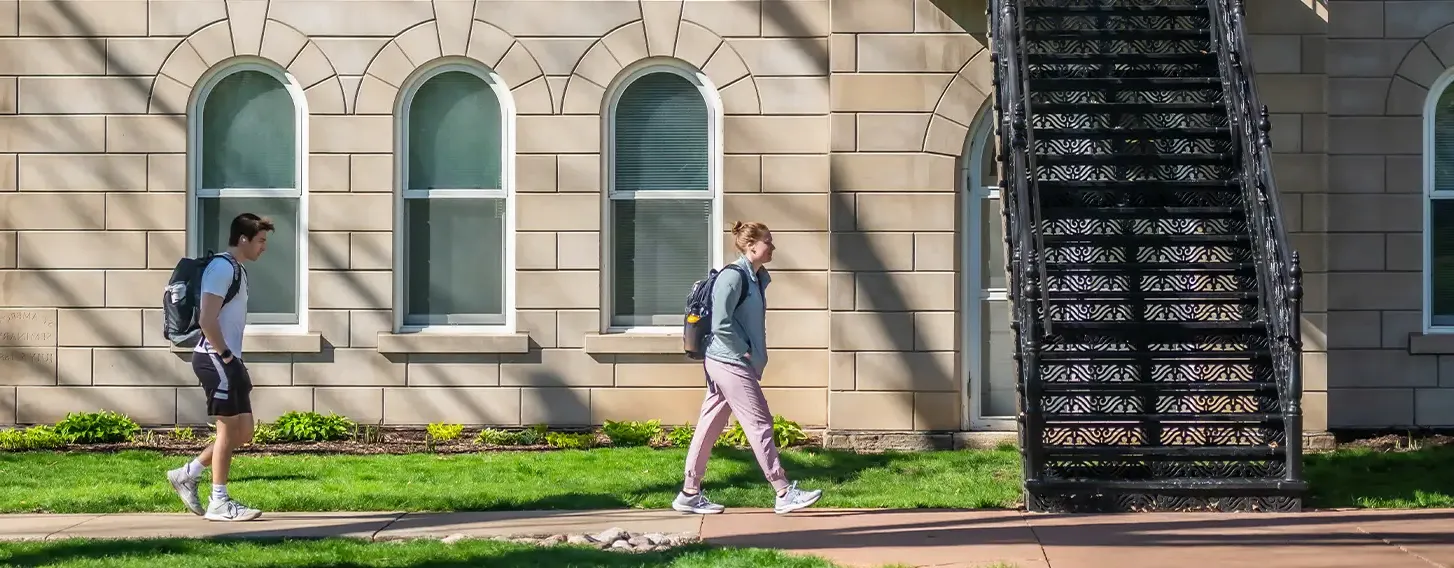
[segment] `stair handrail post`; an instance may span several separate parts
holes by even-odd
[[[1032,220],[1030,225],[1039,287],[1046,287],[1048,279],[1046,265],[1041,197],[1039,190],[1035,139],[1033,125],[1028,125],[1025,131],[1028,147],[1026,154],[1027,166],[1026,175]],[[1031,91],[1029,84],[1029,66],[1027,54],[1021,52],[1026,20],[1023,0],[1015,3],[1015,21],[1014,25],[1016,56],[1011,63],[1018,67],[1020,94],[1027,117],[1033,116],[1033,105]],[[1040,319],[1043,326],[1043,333],[1048,336],[1053,333],[1053,327],[1048,294],[1040,293],[1041,312]]]
[[[1298,483],[1302,478],[1301,342],[1301,319],[1302,273],[1299,254],[1292,249],[1284,227],[1281,200],[1274,181],[1271,160],[1271,122],[1267,107],[1261,103],[1257,93],[1249,40],[1246,33],[1246,9],[1244,0],[1207,0],[1211,22],[1213,48],[1217,53],[1231,125],[1241,150],[1239,174],[1257,263],[1256,269],[1260,288],[1259,303],[1262,319],[1269,326],[1274,375],[1279,387],[1279,400],[1284,421],[1286,461],[1284,480]]]

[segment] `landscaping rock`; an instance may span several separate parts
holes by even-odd
[[[634,546],[634,551],[643,553],[648,552],[652,552],[658,549],[654,546],[648,543]]]
[[[566,542],[572,545],[584,546],[595,545],[599,543],[587,535],[569,535],[566,540]]]
[[[639,547],[639,546],[652,544],[649,540],[643,536],[633,536],[628,539],[627,540],[630,545]]]
[[[668,544],[669,541],[667,535],[660,533],[650,533],[642,536],[652,545],[661,545]]]
[[[550,544],[560,544],[568,542],[568,537],[564,535],[551,535],[542,541],[543,543]]]
[[[629,533],[625,530],[617,527],[613,527],[604,531],[595,537],[597,541],[605,543],[612,543],[616,541],[626,539],[630,537]]]
[[[440,540],[445,544],[453,544],[465,539],[468,538],[465,534],[452,534]]]
[[[634,548],[626,541],[622,540],[618,540],[611,543],[611,548],[616,549],[629,549]]]

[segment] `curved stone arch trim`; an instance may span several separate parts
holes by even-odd
[[[267,62],[288,75],[304,91],[310,111],[315,114],[335,114],[344,112],[343,87],[331,62],[310,38],[285,23],[269,19],[258,29],[261,35],[259,54],[237,53],[230,19],[213,22],[195,31],[178,43],[163,62],[153,81],[147,111],[153,114],[176,114],[190,108],[195,88],[206,74],[237,57],[245,57]]]
[[[384,45],[369,63],[355,95],[353,113],[358,114],[390,114],[395,110],[401,89],[412,76],[423,67],[441,58],[452,58],[456,61],[469,60],[491,71],[510,92],[516,114],[550,113],[553,107],[551,94],[544,84],[544,72],[538,61],[521,42],[501,28],[480,20],[473,20],[463,52],[458,49],[459,42],[441,42],[438,23],[433,19],[408,28]]]
[[[979,87],[977,78],[992,75],[991,51],[985,48],[969,60],[954,75],[937,101],[926,130],[922,151],[937,154],[956,157],[962,156],[967,150],[964,140],[970,133],[985,104],[994,95]]]
[[[622,25],[608,33],[586,50],[568,78],[560,112],[567,114],[605,114],[605,95],[624,70],[641,62],[669,59],[682,62],[703,74],[715,86],[724,114],[759,114],[762,107],[756,82],[742,57],[732,46],[710,29],[686,20],[679,20],[675,30],[677,34],[670,54],[654,54],[648,40],[646,21],[636,20]]]

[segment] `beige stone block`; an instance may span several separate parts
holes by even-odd
[[[309,138],[310,142],[310,152],[325,153],[350,153],[391,152],[393,144],[393,118],[389,116],[315,115],[310,118]]]
[[[107,152],[180,152],[186,150],[186,118],[181,115],[149,115],[147,116],[106,116],[105,121],[105,145]]]
[[[146,234],[142,232],[129,232],[113,231],[103,232],[35,231],[19,233],[17,241],[17,263],[19,268],[74,269],[99,269],[146,268]]]
[[[638,355],[618,355],[614,366],[615,376],[615,384],[618,388],[631,387],[697,387],[704,384],[703,368],[701,362],[684,361],[682,357],[671,355]]]
[[[365,311],[355,310],[350,312],[349,346],[357,348],[365,347],[376,348],[378,344],[377,338],[379,334],[393,331],[394,327],[393,313],[389,311]]]
[[[943,74],[918,74],[896,73],[892,74],[844,74],[835,77],[831,87],[831,109],[836,112],[929,112],[935,110],[953,75]]]
[[[829,148],[829,130],[828,115],[816,116],[729,116],[725,118],[725,151],[730,154],[806,154],[827,152]]]
[[[585,337],[584,351],[594,356],[615,355],[677,355],[681,353],[682,337],[677,333],[653,333],[611,332],[609,333],[588,333]],[[671,362],[680,361],[672,357]]]
[[[525,85],[543,74],[543,70],[538,62],[523,44],[517,41],[507,50],[499,63],[494,68],[507,85]]]
[[[856,385],[859,390],[884,391],[951,391],[956,389],[955,358],[956,354],[951,352],[861,352],[856,354]]]
[[[958,157],[964,152],[965,144],[969,129],[964,126],[936,114],[930,119],[924,143],[924,151],[954,157]]]
[[[13,154],[0,154],[0,191],[15,191],[18,186],[18,178],[17,155]]]
[[[953,273],[901,272],[897,273],[859,273],[856,277],[856,304],[861,309],[892,311],[950,311],[955,309],[955,277]]]
[[[914,240],[913,269],[917,271],[953,271],[957,263],[956,244],[956,233],[915,233]]]
[[[1393,271],[1415,271],[1422,270],[1424,236],[1419,233],[1397,233],[1386,235],[1385,269]]]
[[[788,0],[763,2],[762,7],[762,37],[822,37],[830,34],[829,4],[828,0]]]
[[[349,266],[349,233],[343,232],[318,232],[310,231],[308,242],[309,248],[309,268],[315,270],[347,270]]]
[[[595,116],[565,116],[532,115],[517,117],[517,153],[594,153],[600,150],[599,118]]]
[[[829,392],[829,427],[838,430],[911,430],[914,424],[914,393],[908,392]]]
[[[219,63],[235,54],[230,27],[230,22],[218,22],[207,26],[194,33],[188,38],[187,42],[196,52],[207,65],[211,66]],[[314,83],[300,76],[301,85],[305,87]]]
[[[16,412],[17,407],[16,400],[16,389],[12,387],[0,387],[0,425],[9,425],[17,423]]]
[[[1327,217],[1328,229],[1336,231],[1384,232],[1399,232],[1418,228],[1420,215],[1423,209],[1423,196],[1411,194],[1392,195],[1388,194],[1328,194],[1327,199]]]
[[[428,388],[384,388],[384,419],[387,424],[416,425],[440,422],[461,423],[471,425],[518,425],[520,421],[520,388]]]
[[[786,348],[827,348],[829,344],[829,313],[825,311],[768,310],[766,322],[769,349]]]
[[[1328,119],[1329,137],[1329,152],[1336,154],[1419,154],[1422,150],[1422,126],[1421,119],[1414,117],[1332,117]]]
[[[143,425],[169,425],[175,423],[177,406],[176,387],[21,387],[16,391],[17,422],[24,424],[52,424],[62,419],[70,412],[90,412],[109,410],[124,414]]]
[[[95,38],[65,38],[27,37],[23,38],[0,38],[0,75],[19,76],[52,75],[104,75],[106,71],[105,49],[97,49]]]
[[[962,416],[960,408],[960,397],[955,393],[914,393],[914,430],[919,431],[953,431],[962,429]]]
[[[739,55],[754,77],[785,76],[823,76],[828,74],[828,41],[825,37],[817,39],[795,38],[753,38],[727,38],[727,45],[720,49],[719,53],[730,47],[731,51]]]
[[[833,312],[831,316],[831,348],[835,351],[912,351],[914,347],[914,336],[915,330],[913,314],[904,312]]]
[[[101,271],[0,271],[0,306],[35,307],[42,306],[65,307],[100,307],[105,305],[103,295],[106,291],[106,273]],[[153,304],[157,298],[152,297]]]
[[[1420,309],[1422,286],[1420,274],[1415,272],[1346,272],[1327,274],[1327,300],[1329,305],[1348,310],[1403,310]],[[1305,279],[1305,288],[1312,288],[1312,279],[1309,274]]]
[[[142,311],[138,309],[60,309],[57,315],[58,345],[66,347],[133,347],[142,345]]]
[[[529,349],[529,337],[524,333],[482,332],[466,329],[458,332],[415,331],[396,333],[382,333],[377,335],[377,350],[382,353],[393,354],[471,354],[494,353],[527,353]]]
[[[59,348],[57,352],[57,385],[92,385],[92,349],[88,348]]]
[[[41,348],[33,347],[2,347],[0,351],[0,385],[12,386],[53,385],[57,384],[57,349],[52,347]]]
[[[1258,90],[1264,104],[1268,106],[1271,112],[1290,113],[1317,113],[1326,112],[1323,95],[1327,80],[1322,75],[1302,74],[1277,74],[1259,73],[1256,79]]]
[[[394,163],[393,156],[389,154],[356,154],[351,156],[349,189],[353,192],[394,192],[394,180],[393,173]]]
[[[1374,428],[1407,427],[1412,420],[1415,404],[1414,389],[1406,388],[1362,388],[1358,389],[1335,389],[1327,392],[1327,428]]]
[[[147,157],[143,155],[103,154],[21,154],[14,158],[19,190],[40,192],[65,191],[145,191],[147,183]]]
[[[953,351],[959,349],[961,345],[957,316],[956,312],[919,312],[914,315],[914,350],[919,351]]]
[[[600,158],[599,154],[581,154],[577,155],[558,155],[558,190],[562,192],[597,192],[601,191]]]
[[[351,156],[341,154],[311,154],[309,158],[309,184],[308,191],[313,192],[345,192],[350,190],[350,168]]]
[[[120,230],[184,230],[186,226],[186,212],[187,208],[186,195],[182,193],[169,193],[149,192],[147,193],[107,193],[106,198],[106,225],[110,235]]]
[[[148,81],[150,88],[150,99],[145,102],[147,112],[151,114],[179,114],[187,112],[189,98],[193,89],[186,85],[165,75],[157,75],[154,82]]]
[[[600,210],[601,200],[599,195],[585,194],[521,194],[516,196],[516,231],[595,231],[600,229],[601,214]]]
[[[955,231],[956,204],[956,196],[951,193],[930,194],[876,193],[859,193],[857,197],[857,212],[855,224],[859,231]]]
[[[1295,35],[1252,35],[1248,39],[1255,69],[1262,73],[1302,73],[1302,45],[1301,36]]]
[[[718,35],[703,27],[688,21],[679,26],[675,40],[674,56],[699,68],[704,67],[710,58],[721,46],[723,40]]]
[[[390,0],[351,0],[348,10],[340,10],[336,2],[329,0],[290,0],[270,7],[269,17],[293,26],[303,33],[312,36],[393,36],[419,23],[432,19],[434,15],[432,3]]]
[[[724,198],[724,230],[730,228],[730,220],[755,220],[763,223],[775,231],[828,231],[828,196],[821,194],[727,194]]]
[[[829,352],[825,350],[791,349],[775,349],[770,353],[768,366],[764,371],[761,382],[765,388],[784,387],[827,387],[829,379]]]
[[[557,234],[558,247],[556,252],[558,267],[563,270],[596,270],[600,268],[601,250],[598,232],[565,232]]]
[[[393,280],[389,271],[355,271],[343,272],[311,271],[309,277],[309,305],[314,308],[323,309],[388,309],[392,303],[392,292]]]
[[[821,232],[782,232],[774,231],[773,237],[776,248],[771,266],[772,270],[828,270],[830,263],[829,234]],[[737,253],[732,243],[733,237],[728,232],[724,237],[724,249],[729,257]]]
[[[325,231],[390,231],[393,227],[393,199],[391,195],[369,194],[351,194],[319,194],[310,197],[310,230]]]
[[[913,0],[834,0],[832,14],[832,31],[837,33],[850,32],[914,32],[915,10]]]
[[[109,38],[105,40],[106,58],[106,71],[108,75],[135,76],[148,76],[157,74],[166,59],[182,40],[174,37],[128,37],[126,38]]]
[[[1390,86],[1390,78],[1352,78],[1337,77],[1327,79],[1328,112],[1337,115],[1383,115]]]
[[[148,29],[151,35],[166,36],[184,36],[196,31],[206,25],[227,18],[227,10],[225,2],[221,0],[196,0],[192,1],[162,1],[151,3],[148,7]]]
[[[761,113],[766,114],[827,114],[829,107],[829,81],[826,75],[816,77],[763,77],[755,80],[761,103]]]
[[[149,386],[190,386],[198,384],[190,364],[190,353],[175,353],[167,348],[95,348],[93,352],[93,383],[98,385]]]
[[[16,86],[16,108],[23,114],[141,114],[147,112],[149,98],[151,94],[152,80],[148,77],[21,77]]]
[[[858,36],[857,55],[857,72],[957,72],[972,58],[985,48],[977,37],[966,34],[938,35],[919,34],[867,34]]]
[[[581,350],[569,349],[547,349],[519,355],[501,355],[500,384],[506,386],[556,387],[609,386],[613,380],[613,365],[609,358],[599,358]]]
[[[666,425],[695,424],[705,392],[703,388],[635,388],[631,389],[597,388],[591,390],[591,405],[592,423],[600,424],[607,420],[620,421],[640,421],[658,419]]]
[[[8,269],[15,268],[17,260],[17,233],[12,231],[0,232],[0,269]]]
[[[832,311],[851,311],[855,309],[855,286],[853,273],[845,272],[830,273],[829,286],[829,306]]]
[[[551,310],[517,310],[515,326],[519,333],[527,335],[528,349],[557,348],[556,333],[556,312]]]
[[[766,192],[807,193],[825,193],[829,190],[831,174],[829,156],[825,154],[814,154],[810,155],[761,155],[761,191]]]
[[[146,172],[145,176],[146,188],[150,191],[185,191],[187,187],[187,162],[185,154],[154,154],[147,156]]]
[[[586,334],[600,333],[602,326],[600,312],[596,310],[582,310],[566,311],[556,311],[556,335],[558,347],[565,348],[584,348]]]
[[[758,91],[754,82],[749,80],[739,80],[726,87],[719,90],[719,94],[725,115],[756,115],[762,112]]]
[[[827,309],[827,273],[821,272],[793,271],[775,271],[773,275],[773,280],[768,296],[768,305],[774,309],[803,309],[808,310]]]
[[[828,422],[827,411],[827,391],[820,388],[764,388],[764,396],[773,414],[796,422],[805,427],[813,428],[826,426]]]
[[[520,192],[557,192],[557,160],[555,155],[544,154],[546,155],[519,155],[515,156],[516,178],[516,190]]]
[[[1328,49],[1334,56],[1329,58],[1327,71],[1329,76],[1349,77],[1391,77],[1408,52],[1418,40],[1390,40],[1338,39],[1328,41]]]
[[[517,309],[570,309],[597,308],[600,301],[599,284],[599,274],[594,271],[557,271],[553,272],[522,272],[517,274]]]
[[[856,115],[847,113],[832,113],[830,117],[831,138],[830,143],[832,152],[852,152],[857,150],[857,139]]]
[[[442,53],[439,41],[438,29],[435,22],[426,22],[420,25],[412,27],[399,34],[395,41],[409,59],[420,65],[441,57]]]
[[[830,71],[834,73],[849,73],[857,71],[857,35],[851,34],[832,34],[829,39]]]
[[[566,0],[544,4],[531,0],[483,0],[478,3],[474,16],[478,20],[485,21],[522,36],[587,36],[598,37],[624,24],[640,18],[640,9],[638,3],[627,0]]]
[[[79,152],[128,151],[121,147],[108,145],[107,118],[97,116],[22,115],[18,116],[0,116],[0,152],[68,153]],[[0,40],[0,53],[9,53],[3,48],[4,40]]]
[[[1443,27],[1441,22],[1454,20],[1454,7],[1440,2],[1392,2],[1385,5],[1383,17],[1384,31],[1381,37],[1392,38],[1422,38]]]
[[[499,356],[492,354],[461,354],[409,354],[407,366],[407,382],[410,387],[428,386],[433,387],[500,386],[500,373]]]
[[[1390,193],[1419,193],[1423,191],[1423,179],[1422,156],[1386,156],[1387,174],[1384,182],[1386,190]],[[1339,155],[1339,159],[1345,158]]]
[[[405,386],[406,366],[402,358],[395,360],[371,348],[330,349],[318,354],[295,354],[293,383],[297,385],[341,386]]]
[[[724,157],[723,164],[723,191],[730,193],[743,193],[760,192],[762,188],[761,156],[753,155],[729,155]]]
[[[539,38],[522,39],[521,43],[546,75],[551,76],[570,75],[590,47],[596,42],[596,38],[543,37]]]
[[[720,0],[711,2],[688,1],[684,3],[682,14],[683,19],[696,23],[709,29],[717,35],[724,37],[755,37],[763,34],[762,5],[761,0]]]
[[[556,268],[556,233],[550,232],[524,232],[516,234],[516,268],[520,270],[551,270]]]
[[[312,389],[314,411],[325,414],[336,414],[347,417],[359,424],[383,424],[383,405],[384,397],[382,388],[356,387],[319,387]]]
[[[53,347],[58,344],[57,317],[57,309],[0,309],[0,347]]]
[[[349,347],[350,329],[349,312],[344,310],[309,310],[308,315],[308,326],[310,331],[319,333],[325,342],[334,347]]]
[[[953,192],[956,186],[955,174],[957,170],[954,158],[924,154],[857,154],[832,154],[833,189],[840,191],[926,191]]]
[[[858,122],[856,131],[864,133],[864,139],[856,141],[856,147],[862,151],[885,152],[917,152],[924,149],[925,140],[931,114],[865,114],[857,114]]]
[[[261,421],[273,421],[289,411],[311,412],[315,410],[314,401],[314,389],[307,387],[278,386],[264,387],[255,387],[251,394],[255,419]],[[205,409],[205,404],[202,400],[203,392],[199,389],[188,389],[178,391],[179,415],[179,423],[184,415],[195,420],[191,413]]]
[[[841,270],[862,271],[913,271],[913,234],[905,232],[899,233],[869,233],[845,232],[832,234],[833,249],[839,252],[836,268]]]
[[[580,388],[521,388],[521,424],[576,425],[591,425],[590,404],[590,389]]]

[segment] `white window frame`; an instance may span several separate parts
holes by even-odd
[[[1454,190],[1436,190],[1435,169],[1435,125],[1439,99],[1454,83],[1454,68],[1445,71],[1434,83],[1428,93],[1424,109],[1423,124],[1424,147],[1423,154],[1423,184],[1424,188],[1422,242],[1422,268],[1421,279],[1422,301],[1422,326],[1425,333],[1454,334],[1454,324],[1439,325],[1433,322],[1432,301],[1432,263],[1433,249],[1432,204],[1434,200],[1454,199]]]
[[[186,239],[188,255],[194,257],[202,253],[200,203],[202,199],[227,198],[291,198],[298,199],[296,247],[298,276],[296,294],[297,323],[247,323],[247,332],[286,334],[307,332],[308,328],[309,243],[308,154],[308,109],[306,96],[297,80],[284,69],[265,59],[243,56],[215,67],[202,77],[189,102],[187,113],[188,142],[187,146],[188,182]],[[225,78],[243,71],[255,71],[268,74],[280,82],[292,98],[294,109],[295,151],[294,188],[203,188],[203,125],[202,114],[212,90]]]
[[[709,258],[703,267],[702,275],[723,263],[722,210],[723,106],[717,89],[708,77],[688,63],[672,58],[657,57],[640,60],[624,69],[613,82],[604,100],[602,135],[601,168],[604,200],[601,213],[601,330],[611,333],[672,334],[681,333],[681,322],[657,325],[640,323],[618,324],[613,320],[614,304],[613,292],[615,285],[612,257],[615,229],[613,221],[614,201],[658,199],[705,199],[710,201],[710,212],[707,230]],[[708,110],[709,189],[700,191],[619,191],[615,189],[614,163],[615,153],[614,136],[617,105],[622,95],[631,84],[644,76],[659,72],[673,73],[688,80],[696,86]]]
[[[515,177],[516,135],[516,108],[509,88],[495,71],[474,60],[457,57],[446,57],[427,64],[416,70],[400,92],[395,111],[395,186],[393,255],[394,331],[402,333],[478,333],[489,334],[514,333],[517,325],[516,302],[516,202]],[[505,221],[503,231],[503,321],[471,315],[432,316],[424,323],[408,322],[406,263],[408,230],[405,203],[409,199],[505,199]],[[470,73],[485,82],[495,94],[502,114],[501,121],[501,189],[409,189],[409,134],[411,105],[419,88],[438,75],[455,71]]]
[[[985,269],[983,214],[993,201],[1000,201],[1001,191],[997,186],[981,186],[983,152],[994,152],[995,114],[987,103],[970,129],[960,167],[962,187],[960,249],[966,276],[962,310],[964,314],[961,337],[965,338],[963,349],[967,364],[963,366],[961,384],[965,385],[962,395],[963,421],[973,430],[998,431],[1013,431],[1018,427],[1014,416],[987,416],[983,413],[986,362],[988,355],[989,330],[984,327],[984,304],[988,301],[1009,301],[1007,288],[983,288]]]

